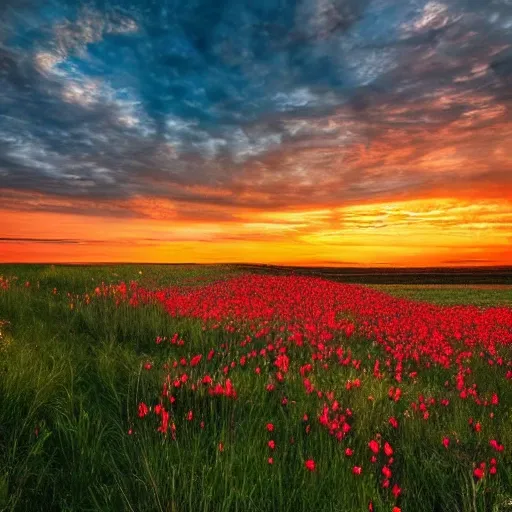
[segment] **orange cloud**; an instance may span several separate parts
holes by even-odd
[[[295,264],[347,264],[399,266],[458,265],[500,265],[512,263],[509,249],[512,239],[512,202],[504,199],[472,201],[449,198],[432,198],[317,209],[294,209],[258,212],[239,209],[231,212],[229,220],[198,220],[153,216],[134,218],[91,216],[50,212],[0,212],[7,221],[0,229],[0,252],[2,261],[63,262],[96,262],[119,261],[150,262],[253,262]],[[163,207],[149,200],[143,206],[139,201],[134,208]],[[167,210],[174,212],[172,205],[166,205]]]

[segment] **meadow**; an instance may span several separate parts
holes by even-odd
[[[92,266],[2,265],[0,273],[0,510],[17,511],[362,511],[417,512],[448,511],[512,511],[512,288],[508,286],[348,284],[316,276],[276,275],[228,265],[118,265]]]

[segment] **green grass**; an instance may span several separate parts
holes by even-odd
[[[482,307],[503,306],[512,306],[512,285],[412,285],[391,284],[387,285],[370,285],[374,288],[392,295],[413,300],[424,301],[444,305],[460,305],[469,304]]]
[[[239,400],[212,399],[203,393],[178,392],[175,410],[176,442],[157,433],[158,420],[153,414],[141,421],[136,415],[139,401],[156,404],[165,375],[162,363],[200,352],[205,355],[197,372],[216,372],[220,362],[206,362],[207,351],[225,342],[230,346],[219,356],[228,362],[241,356],[236,336],[216,331],[203,331],[197,321],[170,318],[154,305],[133,309],[126,304],[116,307],[111,300],[99,300],[70,309],[67,294],[91,293],[99,283],[135,279],[147,286],[190,285],[237,275],[238,271],[228,266],[143,266],[137,265],[89,267],[1,266],[0,275],[18,277],[9,291],[0,291],[0,320],[7,320],[0,343],[0,510],[13,511],[284,511],[365,511],[371,498],[376,510],[392,510],[392,502],[365,463],[365,471],[359,479],[350,474],[354,461],[343,456],[344,447],[351,446],[359,454],[367,452],[366,442],[378,431],[396,447],[396,473],[405,492],[400,503],[403,511],[512,511],[506,503],[512,496],[512,474],[502,465],[496,479],[474,486],[469,457],[486,453],[486,443],[468,437],[467,418],[472,415],[498,434],[508,450],[512,445],[512,411],[506,409],[491,422],[471,402],[427,424],[403,416],[408,403],[422,392],[429,396],[443,396],[445,375],[432,372],[427,381],[404,385],[404,402],[397,405],[386,398],[390,382],[367,379],[359,391],[343,394],[343,406],[358,412],[354,422],[358,433],[339,445],[317,424],[318,399],[304,394],[301,379],[290,377],[278,394],[265,392],[266,377],[255,375],[253,362],[232,376]],[[312,376],[319,387],[343,390],[346,381],[359,375],[349,366]],[[460,448],[446,452],[439,441],[446,432],[456,432],[464,442]],[[268,465],[266,422],[276,424],[274,464]],[[155,344],[155,336],[177,333],[187,342],[183,347]],[[484,366],[473,369],[485,376],[484,390],[504,385]],[[366,357],[368,348],[361,339],[352,346],[355,357]],[[302,465],[307,457],[314,457],[318,470],[309,474]],[[387,423],[389,416],[400,414],[401,429],[394,431]],[[311,354],[306,346],[295,353],[297,361],[307,361]],[[310,414],[311,433],[306,434],[303,413]],[[196,418],[189,423],[184,416],[192,409]],[[257,350],[267,345],[265,340],[253,341]],[[271,362],[259,361],[265,375]],[[291,400],[285,408],[280,404],[283,394]],[[146,360],[154,365],[150,371],[143,369]],[[510,392],[500,389],[505,403]],[[225,444],[224,452],[218,451],[218,442]]]
[[[1,264],[0,269],[0,276],[14,279],[20,284],[31,283],[32,288],[39,287],[44,290],[51,290],[55,288],[61,291],[77,293],[92,292],[94,288],[102,283],[113,283],[133,281],[149,288],[178,285],[187,286],[194,284],[204,284],[220,277],[232,277],[242,272],[233,265],[199,265],[187,264],[168,265],[154,264],[90,265],[56,265],[34,264]]]

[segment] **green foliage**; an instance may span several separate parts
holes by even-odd
[[[430,423],[414,421],[386,397],[390,383],[368,378],[357,392],[347,395],[343,405],[357,412],[354,422],[358,431],[341,446],[317,424],[318,401],[304,395],[302,382],[295,370],[282,391],[291,401],[286,408],[265,390],[252,365],[232,377],[239,396],[237,401],[213,400],[202,393],[181,393],[176,410],[177,440],[157,434],[158,420],[152,416],[140,421],[136,414],[139,401],[155,404],[163,381],[162,363],[200,352],[204,354],[201,370],[208,373],[218,367],[205,360],[209,349],[231,338],[226,334],[203,331],[196,321],[170,318],[155,306],[133,308],[106,300],[70,309],[67,293],[91,293],[99,283],[135,279],[149,286],[180,285],[189,286],[235,275],[231,267],[199,266],[126,266],[92,267],[9,266],[2,269],[3,276],[18,276],[10,290],[0,290],[0,320],[7,320],[0,343],[0,510],[13,511],[91,510],[172,511],[364,511],[372,499],[376,510],[392,510],[388,492],[374,493],[379,484],[368,470],[357,480],[351,473],[353,462],[342,453],[346,445],[361,453],[377,430],[396,447],[396,467],[403,489],[402,510],[415,512],[512,510],[512,474],[503,467],[492,483],[475,486],[467,453],[477,453],[482,447],[468,434],[467,417],[481,413],[469,403],[450,412],[449,421],[441,416]],[[429,380],[404,386],[404,404],[415,399],[422,392],[429,397],[443,394],[444,375],[431,372]],[[351,367],[342,367],[313,376],[318,383],[339,390],[356,375]],[[512,446],[511,410],[496,417],[494,425],[506,447]],[[273,466],[268,464],[265,425],[268,421],[277,425],[274,437],[277,447]],[[155,336],[177,333],[186,340],[185,346],[155,345]],[[461,445],[447,452],[440,443],[448,430],[461,439]],[[499,385],[492,373],[477,367],[482,385],[494,389]],[[401,427],[397,432],[388,425],[388,417],[401,411]],[[318,470],[311,474],[304,470],[304,459],[314,457]],[[364,343],[354,343],[353,355],[363,358],[368,354]],[[499,389],[503,402],[511,403],[510,390]],[[303,414],[310,415],[311,432],[306,435]],[[188,422],[183,417],[192,409],[198,421]],[[142,367],[147,360],[154,364],[150,372]],[[235,346],[229,360],[238,357]],[[204,430],[199,425],[200,417],[205,423]],[[225,451],[217,449],[221,441]]]
[[[512,285],[408,285],[394,284],[392,285],[372,285],[372,287],[382,291],[396,296],[414,300],[430,302],[445,305],[457,305],[470,304],[481,307],[501,306],[512,306]]]

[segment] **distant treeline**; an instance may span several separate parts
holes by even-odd
[[[157,272],[161,271],[165,273],[166,268],[180,267],[184,269],[191,269],[195,267],[209,267],[213,269],[221,267],[248,272],[275,275],[291,275],[314,276],[342,282],[367,284],[436,285],[450,284],[461,285],[512,285],[512,266],[478,267],[419,267],[402,268],[368,267],[298,266],[234,263],[201,264],[193,263],[106,263],[78,263],[74,264],[64,263],[57,264],[39,263],[24,264],[16,263],[6,263],[0,264],[0,274],[11,275],[25,274],[27,270],[40,271],[50,267],[61,268],[101,268],[113,270],[122,269],[137,271],[144,267],[148,267]]]
[[[373,284],[467,284],[512,285],[512,266],[492,267],[483,267],[397,268],[323,267],[306,267],[247,264],[240,264],[235,267],[257,273],[281,275],[286,274],[321,277],[342,282]]]

